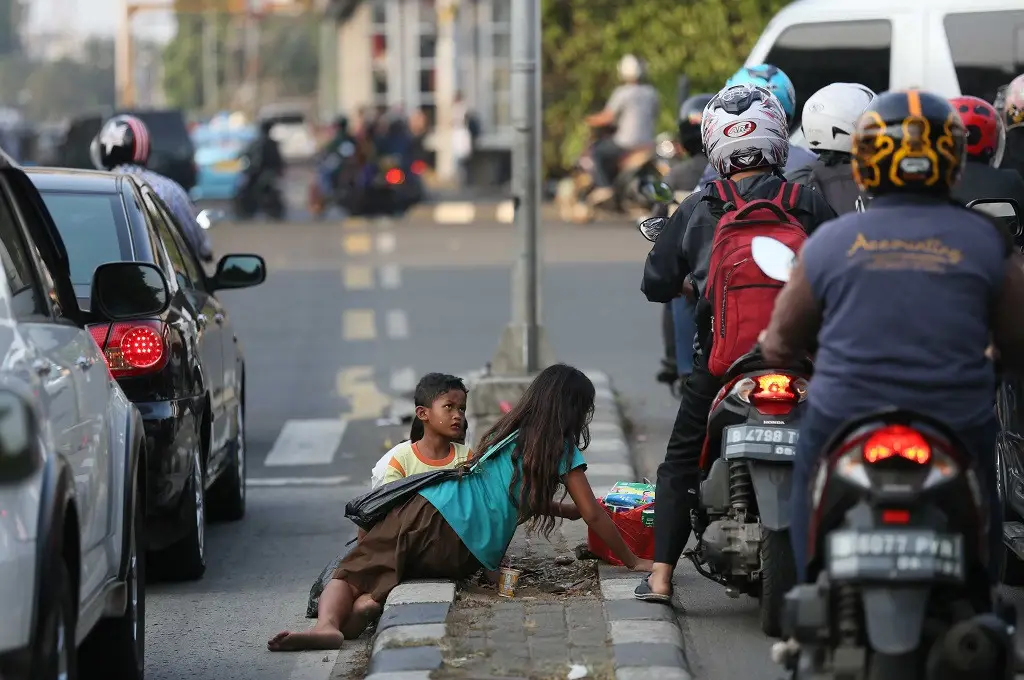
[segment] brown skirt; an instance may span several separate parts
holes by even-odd
[[[362,592],[370,593],[374,600],[383,604],[391,590],[403,581],[420,578],[462,579],[472,575],[480,568],[480,564],[439,512],[423,497],[416,495],[403,504],[393,509],[384,519],[377,523],[343,559],[333,573],[333,579],[342,579]]]

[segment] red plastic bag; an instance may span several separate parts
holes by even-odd
[[[597,499],[609,515],[625,541],[635,555],[643,559],[654,559],[654,533],[653,526],[645,526],[642,521],[642,511],[654,507],[654,502],[621,512],[612,512],[602,499]],[[622,562],[616,558],[610,549],[604,542],[592,529],[588,527],[588,549],[595,557],[612,565],[621,566]]]

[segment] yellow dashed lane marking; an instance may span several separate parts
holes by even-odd
[[[343,283],[345,288],[349,290],[365,290],[373,288],[374,282],[373,270],[370,266],[356,265],[349,265],[344,268],[343,273]]]
[[[370,253],[373,247],[373,240],[368,233],[352,233],[345,236],[343,242],[343,247],[347,254],[352,255],[360,255]]]
[[[376,336],[376,327],[374,310],[358,309],[352,309],[343,311],[342,322],[342,335],[343,339],[348,341],[373,340]]]

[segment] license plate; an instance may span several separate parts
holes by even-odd
[[[723,439],[723,455],[725,459],[747,458],[776,461],[776,460],[791,461],[795,456],[799,430],[794,428],[750,425],[738,425],[725,428]]]
[[[831,578],[846,580],[896,580],[900,581],[937,580],[962,581],[964,568],[963,536],[956,534],[945,534],[926,529],[908,529],[904,530],[872,530],[868,531],[846,530],[832,532],[828,536],[827,565]]]

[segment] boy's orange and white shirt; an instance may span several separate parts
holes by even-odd
[[[408,440],[394,447],[383,456],[374,467],[371,478],[372,488],[415,474],[449,468],[453,468],[467,461],[472,456],[472,450],[468,445],[455,443],[450,444],[449,455],[443,459],[435,460],[426,457],[421,454],[416,444]]]

